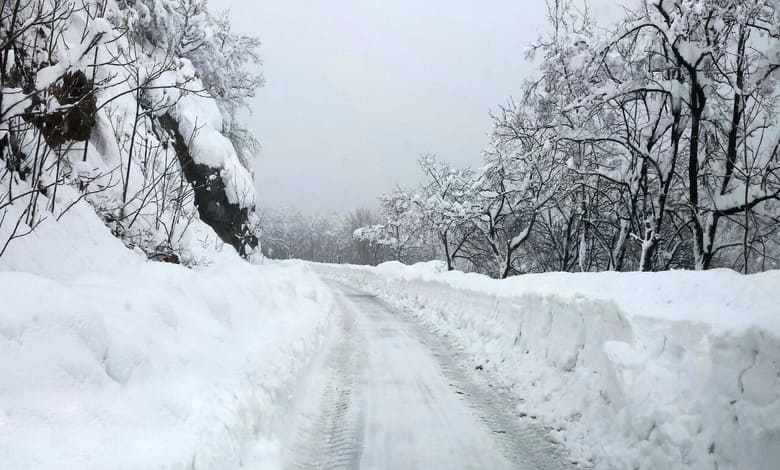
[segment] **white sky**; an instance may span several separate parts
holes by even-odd
[[[253,101],[253,114],[247,122],[264,145],[255,167],[259,203],[263,206],[292,205],[310,212],[348,211],[361,206],[374,206],[377,194],[391,190],[397,184],[414,184],[418,179],[416,160],[420,153],[434,153],[458,166],[479,166],[490,125],[489,112],[515,93],[532,69],[524,58],[524,49],[546,27],[544,0],[255,0],[209,0],[212,10],[230,8],[235,30],[260,36],[267,84]]]

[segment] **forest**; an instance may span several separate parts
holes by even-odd
[[[264,80],[259,71],[259,39],[232,32],[226,14],[210,14],[203,0],[123,2],[106,11],[108,2],[5,0],[1,9],[0,93],[0,257],[16,239],[29,235],[45,220],[62,218],[78,201],[87,200],[116,235],[150,257],[198,262],[185,241],[203,220],[219,235],[214,243],[228,243],[248,257],[259,241],[266,257],[374,265],[390,259],[410,263],[439,258],[448,267],[502,278],[521,273],[559,271],[649,271],[726,268],[749,274],[780,266],[780,136],[777,73],[780,62],[780,25],[777,2],[722,0],[710,2],[641,1],[614,24],[598,24],[587,11],[567,0],[548,2],[549,30],[525,51],[537,73],[522,83],[519,93],[492,111],[492,131],[479,168],[455,168],[436,154],[419,155],[420,183],[410,188],[401,186],[347,215],[307,215],[293,208],[266,207],[256,211],[251,163],[260,145],[241,123],[241,112]]]
[[[650,271],[727,268],[748,274],[780,267],[780,142],[778,72],[780,65],[780,13],[776,2],[760,0],[723,0],[703,2],[645,0],[626,10],[621,20],[609,25],[597,24],[590,14],[570,1],[548,2],[550,32],[528,47],[527,55],[537,68],[536,75],[523,83],[520,94],[492,112],[492,130],[481,168],[455,168],[434,154],[419,156],[421,183],[413,187],[400,187],[379,197],[377,209],[359,209],[348,215],[308,216],[290,208],[270,208],[260,212],[261,242],[267,256],[339,263],[376,264],[390,259],[410,263],[439,258],[450,269],[473,271],[499,278],[533,272]]]

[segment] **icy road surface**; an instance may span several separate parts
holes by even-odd
[[[337,291],[339,311],[329,342],[300,390],[292,425],[286,436],[285,453],[286,469],[555,469],[567,468],[561,450],[550,442],[543,430],[531,420],[522,420],[512,414],[513,406],[496,391],[491,390],[473,367],[458,367],[459,359],[404,313],[396,311],[377,298],[334,282],[331,286]]]

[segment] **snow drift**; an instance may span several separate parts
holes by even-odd
[[[362,287],[407,310],[465,351],[497,384],[508,388],[523,404],[518,415],[537,417],[551,427],[551,434],[566,446],[573,460],[600,468],[687,468],[770,469],[780,461],[780,314],[776,290],[780,285],[780,271],[744,276],[729,271],[649,273],[549,274],[519,276],[501,282],[475,274],[443,271],[440,263],[405,266],[393,262],[374,267],[315,265],[318,273]]]
[[[148,262],[141,254],[127,249],[108,230],[89,205],[81,201],[60,221],[47,220],[31,234],[18,240],[0,260],[0,426],[0,461],[4,469],[53,469],[250,468],[279,468],[277,436],[283,430],[289,398],[324,334],[332,307],[331,293],[305,266],[254,266],[240,259],[230,246],[220,252],[202,249],[198,259],[210,258],[209,265],[188,269],[178,265]]]

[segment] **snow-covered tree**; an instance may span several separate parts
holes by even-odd
[[[83,199],[91,203],[118,237],[154,256],[159,249],[178,251],[198,218],[210,224],[220,239],[245,252],[254,242],[247,228],[255,200],[248,159],[255,141],[239,127],[236,111],[263,81],[253,68],[258,62],[256,40],[232,33],[224,16],[211,16],[203,2],[190,3],[169,1],[108,2],[101,0],[14,0],[0,3],[0,158],[3,163],[0,185],[7,196],[0,200],[0,252],[16,237],[31,231],[45,218],[60,218]],[[209,235],[195,227],[201,238]]]
[[[780,92],[777,87],[780,69],[780,20],[777,2],[726,0],[695,2],[680,0],[643,0],[625,10],[622,19],[603,27],[571,0],[548,1],[550,28],[529,50],[539,72],[523,84],[521,97],[494,112],[494,126],[481,169],[454,170],[447,163],[428,155],[419,159],[424,181],[411,190],[398,190],[381,198],[381,218],[352,226],[352,239],[374,250],[372,263],[389,256],[407,262],[442,257],[450,268],[472,269],[499,277],[534,271],[562,270],[567,271],[701,269],[728,267],[749,272],[780,266]]]
[[[223,115],[221,132],[229,138],[238,152],[245,167],[251,168],[251,161],[259,149],[259,143],[253,135],[241,125],[238,113],[242,110],[249,110],[248,101],[265,82],[259,67],[262,63],[259,53],[260,41],[257,37],[239,34],[232,31],[227,10],[215,14],[208,10],[207,0],[143,0],[126,6],[134,14],[129,21],[136,35],[143,35],[151,45],[166,50],[169,54],[190,60],[207,93],[216,100]]]
[[[431,155],[424,155],[417,161],[426,178],[412,195],[413,210],[417,212],[425,228],[434,234],[439,243],[449,271],[454,269],[456,260],[464,257],[467,246],[476,236],[477,229],[474,222],[479,212],[476,202],[474,191],[475,182],[471,169],[455,170],[448,164]]]
[[[495,119],[492,145],[484,154],[485,163],[478,178],[476,192],[481,212],[476,225],[486,242],[494,263],[494,274],[502,279],[513,273],[524,272],[523,261],[518,258],[519,250],[529,238],[539,217],[554,199],[562,196],[566,189],[561,186],[562,175],[568,170],[561,160],[563,155],[555,144],[551,145],[550,131],[538,114],[542,109],[534,94],[529,92],[523,102],[504,109]]]

